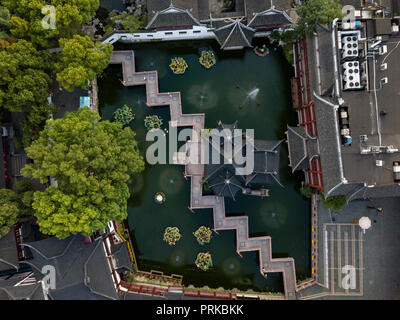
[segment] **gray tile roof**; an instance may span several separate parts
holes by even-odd
[[[333,92],[335,79],[334,76],[334,66],[333,61],[332,38],[331,31],[322,26],[317,23],[317,32],[318,50],[320,66],[319,71],[321,79],[321,95],[326,96]],[[310,38],[307,42],[309,49],[309,56],[312,55],[314,61],[316,52],[315,45],[315,40]],[[315,66],[315,70],[318,70]],[[313,63],[316,64],[316,62]]]
[[[400,197],[400,185],[398,184],[392,184],[390,185],[384,185],[372,187],[365,187],[359,192],[353,196],[352,200],[361,199],[377,198],[394,197]]]
[[[23,167],[27,164],[28,158],[26,154],[16,154],[11,156],[11,172],[12,176],[18,177],[21,176],[21,171]]]
[[[256,28],[260,28],[265,27],[263,28],[274,27],[280,27],[290,25],[295,22],[283,11],[272,8],[269,9],[258,13],[252,17],[248,25],[249,27]]]
[[[91,292],[102,296],[111,299],[117,299],[119,298],[114,284],[112,278],[110,268],[106,259],[105,252],[103,247],[103,243],[100,239],[99,241],[95,242],[95,247],[92,252],[88,259],[85,263],[84,268],[85,275],[84,280],[85,285],[89,288]]]
[[[50,298],[53,300],[109,300],[109,299],[101,295],[99,295],[95,293],[88,290],[87,286],[83,283],[79,283],[59,290],[54,291],[54,290],[49,293]]]
[[[315,99],[315,113],[317,120],[317,125],[319,144],[320,155],[324,188],[325,195],[329,196],[331,192],[343,182],[343,171],[338,128],[337,117],[335,107],[328,101],[317,97],[314,93]]]
[[[230,24],[222,27],[214,31],[217,37],[217,39],[220,44],[222,49],[228,50],[233,49],[241,49],[245,47],[252,47],[251,42],[254,36],[255,30],[246,26],[239,21],[235,21]]]
[[[319,155],[320,151],[319,150],[319,144],[317,138],[315,138],[308,136],[307,142],[307,146],[308,156],[310,160],[315,157]]]
[[[150,29],[165,28],[183,26],[195,26],[201,25],[193,16],[188,10],[170,6],[162,11],[158,11],[149,22],[146,29]]]
[[[330,196],[335,196],[342,195],[346,197],[346,199],[350,200],[356,197],[359,192],[364,188],[364,184],[362,183],[355,182],[351,182],[349,183],[343,183],[337,188],[333,191],[331,192]]]
[[[111,248],[111,253],[114,257],[116,262],[116,269],[123,268],[124,268],[133,272],[132,262],[131,261],[126,241],[121,243],[112,245]]]
[[[205,176],[204,180],[208,181],[209,185],[215,194],[228,197],[234,198],[235,194],[246,187],[255,188],[262,186],[280,183],[279,178],[279,168],[280,146],[282,141],[254,140],[254,168],[251,174],[244,176],[236,174],[236,169],[244,167],[244,164],[240,165],[236,164],[234,157],[232,163],[224,163],[228,162],[224,157],[222,151],[219,155],[220,164],[213,164],[213,150],[218,151],[218,146],[223,152],[225,142],[228,136],[232,137],[232,149],[236,150],[236,154],[242,153],[242,157],[246,155],[246,141],[243,140],[241,147],[233,145],[238,140],[234,139],[235,132],[233,131],[237,126],[237,121],[233,124],[227,124],[219,123],[218,131],[229,130],[229,132],[224,131],[223,134],[224,139],[220,141],[213,139],[213,132],[211,132],[212,151],[209,152],[209,164],[205,165]]]
[[[188,10],[196,20],[203,20],[209,18],[210,11],[209,10],[208,0],[172,0],[174,1],[168,0],[147,0],[147,7],[148,19],[149,21],[159,12],[171,6],[171,2],[174,7],[182,9]]]
[[[21,244],[30,249],[33,258],[25,262],[29,264],[36,270],[36,274],[39,275],[44,265],[53,265],[56,270],[56,290],[50,290],[50,294],[55,298],[59,295],[61,297],[72,290],[70,287],[74,287],[80,290],[86,290],[85,296],[93,294],[93,300],[100,296],[110,299],[118,299],[118,295],[114,286],[112,278],[101,239],[85,245],[82,235],[75,235],[61,241],[55,237],[35,242]],[[84,295],[81,291],[80,295]]]
[[[308,162],[307,149],[307,137],[305,128],[303,126],[299,126],[295,127],[287,126],[287,133],[286,131],[288,145],[289,155],[289,165],[292,169],[292,173],[296,170],[303,169]]]
[[[34,284],[30,285],[18,286],[14,286],[21,280],[18,278],[12,278],[8,280],[0,280],[0,300],[44,300],[44,296],[42,287],[41,283]]]
[[[257,13],[262,12],[270,8],[271,6],[271,1],[267,0],[268,1],[260,0],[245,0],[245,13],[247,17],[248,21],[250,21]]]
[[[0,239],[0,271],[8,270],[13,269],[18,269],[18,256],[15,237],[14,232],[14,227],[12,227],[10,232],[6,235]]]

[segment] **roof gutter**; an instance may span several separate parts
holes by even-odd
[[[332,40],[332,44],[334,68],[335,86],[336,97],[340,98],[339,81],[339,74],[337,60],[337,50],[336,45],[335,32],[336,24],[339,19],[337,18],[335,18],[332,23],[332,30],[331,34]]]

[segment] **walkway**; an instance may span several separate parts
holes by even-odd
[[[133,33],[121,31],[116,31],[111,33],[103,38],[103,43],[108,43],[113,44],[119,41],[127,43],[141,42],[160,41],[192,40],[216,39],[215,32],[214,34],[213,30],[205,26],[193,26],[193,29],[186,29],[166,30],[150,32],[139,32]]]
[[[201,183],[204,170],[204,165],[196,164],[192,164],[185,165],[185,174],[191,177],[191,190],[190,209],[200,209],[213,208],[214,231],[223,230],[236,230],[237,254],[242,255],[240,253],[246,251],[258,251],[260,262],[260,273],[266,277],[266,273],[277,272],[282,272],[284,281],[285,297],[288,299],[296,299],[296,279],[294,262],[293,258],[272,259],[271,238],[269,236],[249,238],[248,221],[248,216],[236,217],[225,217],[224,198],[215,196],[203,196]],[[182,114],[181,93],[177,92],[159,93],[158,76],[157,71],[141,72],[135,72],[135,60],[133,51],[114,51],[110,64],[122,64],[123,72],[123,84],[127,86],[146,85],[147,101],[147,107],[160,106],[170,106],[171,119],[171,126],[182,127],[192,126],[195,133],[191,136],[196,137],[201,137],[200,132],[204,127],[205,114]],[[199,154],[190,154],[191,147],[196,145],[200,142],[193,140],[186,143],[190,157],[199,157]]]

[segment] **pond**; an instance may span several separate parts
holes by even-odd
[[[255,137],[259,139],[280,140],[285,138],[286,124],[296,125],[296,115],[291,106],[290,89],[290,78],[293,72],[292,68],[286,61],[280,49],[270,46],[270,54],[263,58],[257,56],[249,49],[238,52],[222,52],[214,42],[171,42],[134,45],[118,45],[115,50],[135,50],[136,71],[158,70],[160,92],[181,91],[183,113],[205,113],[206,128],[215,128],[219,120],[225,123],[232,123],[237,120],[240,129],[255,129]],[[184,167],[173,165],[146,165],[145,171],[132,177],[130,183],[131,197],[128,203],[128,221],[139,269],[146,271],[154,270],[183,275],[183,284],[198,287],[251,289],[260,292],[283,291],[282,274],[269,274],[267,280],[260,275],[258,252],[243,253],[242,259],[236,252],[235,231],[222,231],[213,235],[209,244],[199,245],[192,233],[202,225],[213,228],[212,209],[190,211],[190,177],[187,181],[183,175]],[[288,165],[287,147],[284,141],[281,146],[280,180],[284,187],[277,185],[271,187],[271,196],[265,199],[242,195],[235,200],[225,199],[226,215],[248,215],[250,236],[268,235],[272,237],[273,257],[294,257],[297,277],[302,280],[310,275],[310,203],[299,194],[301,176],[293,175]],[[145,86],[125,87],[121,85],[122,71],[121,65],[111,65],[99,80],[99,93],[100,109],[103,119],[111,120],[114,111],[125,104],[131,107],[136,119],[129,125],[136,133],[140,151],[144,155],[149,142],[144,141],[147,131],[144,125],[144,118],[148,115],[157,115],[163,119],[163,129],[167,129],[170,116],[168,107],[148,108],[146,104]],[[217,64],[208,70],[199,64],[198,59],[203,48],[213,49],[217,57]],[[194,262],[199,252],[211,252],[214,267],[205,272],[196,268]],[[164,229],[169,226],[177,226],[183,237],[172,247],[163,241]],[[183,57],[189,66],[184,75],[175,75],[168,67],[173,57]],[[166,202],[160,205],[153,200],[156,192],[163,192],[166,196]]]

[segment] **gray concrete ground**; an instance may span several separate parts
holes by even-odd
[[[382,198],[377,200],[365,201],[352,201],[340,212],[330,212],[323,209],[322,204],[319,205],[318,214],[318,280],[318,284],[298,292],[298,298],[303,299],[400,299],[400,198]],[[355,265],[356,271],[356,289],[347,291],[341,287],[341,281],[343,277],[338,267],[346,264]],[[350,225],[363,216],[371,218],[372,226],[363,234],[360,228],[356,225]],[[367,207],[383,208],[383,213],[379,214],[376,209],[372,209]],[[326,261],[328,266],[328,274],[326,270]]]
[[[80,96],[88,96],[88,91],[80,88],[75,88],[74,92],[70,92],[64,89],[60,90],[59,84],[54,79],[52,87],[52,102],[56,105],[58,110],[54,116],[54,120],[55,119],[63,118],[66,112],[78,111],[80,104]]]

